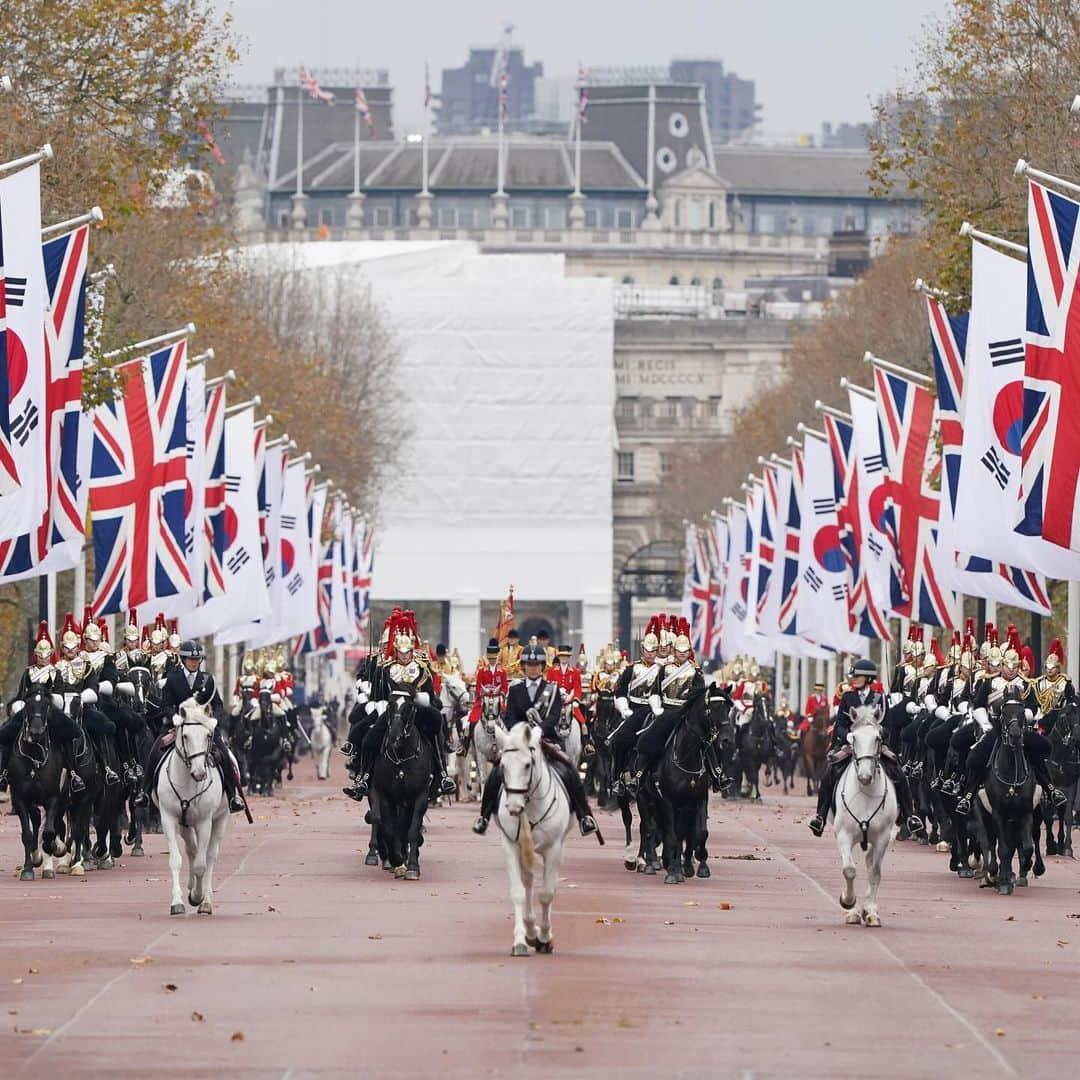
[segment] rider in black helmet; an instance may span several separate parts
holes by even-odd
[[[872,685],[878,674],[877,665],[870,659],[863,658],[854,661],[849,674],[849,688],[841,698],[834,723],[829,758],[829,765],[821,779],[816,816],[808,824],[815,836],[822,836],[828,814],[832,808],[835,788],[851,757],[851,750],[847,740],[856,709],[861,706],[875,706],[884,713],[885,705],[883,695]],[[923,830],[922,820],[914,815],[912,799],[908,782],[896,757],[888,748],[883,748],[881,756],[882,767],[894,784],[900,815],[906,820],[909,832],[916,835]]]

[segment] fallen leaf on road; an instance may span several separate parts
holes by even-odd
[[[191,1020],[195,1022],[202,1022],[205,1020],[205,1016],[202,1012],[196,1011],[191,1012]]]
[[[721,858],[726,860],[741,861],[771,861],[771,856],[761,856],[751,853],[737,855],[722,855]]]
[[[621,917],[614,917],[611,922],[619,924],[625,923],[625,919]]]
[[[1034,1000],[1045,1000],[1046,995],[1041,993],[1033,993],[1029,996]]]
[[[611,920],[602,916],[595,919],[595,923],[599,925],[611,925]]]
[[[732,906],[729,902],[721,902],[718,909],[726,911],[731,910]]]
[[[34,975],[39,973],[39,969],[32,967],[28,969],[28,974]]]
[[[152,957],[146,955],[138,957],[129,958],[129,961],[132,965],[141,966],[148,964],[152,962]]]
[[[995,1037],[1004,1037],[1006,1033],[1004,1029],[999,1028],[994,1031]]]
[[[382,936],[381,933],[376,933],[374,934],[369,934],[368,937],[369,940],[382,940]]]
[[[694,900],[684,901],[684,906],[693,907],[699,907],[701,902]]]
[[[625,1017],[619,1017],[616,1024],[616,1027],[622,1029],[632,1029],[638,1026]]]
[[[1063,947],[1069,944],[1069,939],[1058,939],[1057,943],[1059,947]]]
[[[273,905],[268,905],[268,909],[267,907],[268,912],[276,912],[279,910]]]
[[[1005,921],[1015,921],[1015,916],[1011,915],[1010,915],[1006,917]]]
[[[162,983],[162,989],[167,992],[175,992],[178,988],[177,984],[171,983]]]
[[[231,1034],[230,1041],[233,1042],[240,1042],[244,1041],[245,1037],[243,1031],[236,1031]]]
[[[13,985],[20,985],[24,981],[22,977],[19,977],[12,980]]]
[[[670,920],[666,920],[665,919],[664,924],[665,925],[671,926],[676,925],[674,921]]]
[[[49,1036],[51,1033],[51,1029],[42,1027],[32,1028],[33,1029],[23,1028],[16,1029],[19,1034],[34,1036]]]

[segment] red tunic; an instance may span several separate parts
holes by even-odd
[[[545,674],[545,679],[558,685],[562,691],[568,694],[574,702],[573,716],[583,727],[587,722],[578,705],[582,697],[582,685],[580,669],[572,666],[563,667],[557,664],[549,667]]]
[[[469,715],[469,724],[475,724],[480,719],[482,698],[496,696],[505,699],[508,691],[509,683],[507,672],[501,667],[497,666],[486,665],[479,669],[476,676],[474,700]]]

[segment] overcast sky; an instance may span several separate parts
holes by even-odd
[[[585,65],[666,64],[673,56],[722,58],[728,71],[755,81],[765,132],[780,134],[819,133],[821,122],[861,121],[868,117],[870,100],[891,87],[910,69],[913,48],[926,21],[945,11],[948,0],[814,0],[531,0],[527,4],[516,0],[305,0],[214,0],[224,10],[232,10],[243,54],[236,78],[243,83],[268,81],[275,66],[304,64],[317,72],[320,65],[388,68],[395,96],[395,125],[398,133],[421,126],[425,59],[431,66],[433,91],[438,92],[441,68],[461,66],[471,45],[494,45],[503,23],[514,23],[514,43],[524,46],[526,62],[542,60],[546,76],[574,76],[580,59]]]

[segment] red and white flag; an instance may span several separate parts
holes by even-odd
[[[376,130],[374,121],[370,107],[363,90],[358,87],[355,91],[355,104],[357,110],[365,121],[368,131],[370,137],[375,137]]]

